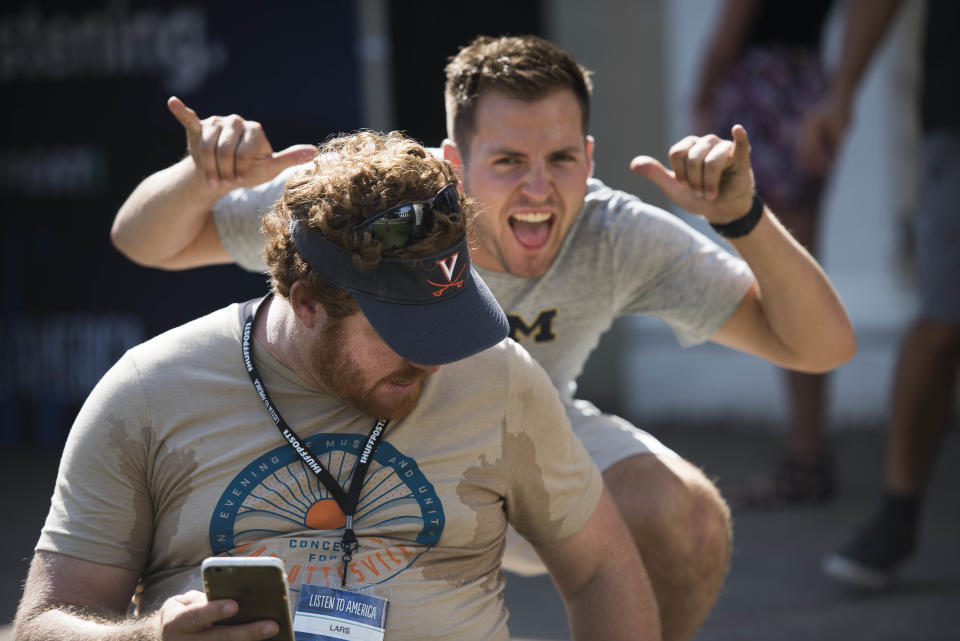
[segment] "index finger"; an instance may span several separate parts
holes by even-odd
[[[678,182],[688,185],[690,184],[686,165],[687,156],[690,150],[699,139],[697,136],[689,135],[676,143],[668,150],[668,157],[673,171]]]
[[[168,99],[167,104],[169,110],[173,115],[187,131],[189,133],[198,134],[202,128],[201,122],[195,111],[187,106],[178,97],[174,96]]]

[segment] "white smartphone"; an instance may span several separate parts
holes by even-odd
[[[273,620],[279,625],[279,633],[268,641],[294,641],[288,599],[288,588],[283,564],[280,559],[271,557],[211,557],[204,560],[201,567],[204,586],[208,601],[223,599],[231,599],[237,602],[239,609],[235,616],[216,622],[221,625],[232,625],[264,620]]]

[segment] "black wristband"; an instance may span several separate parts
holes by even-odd
[[[760,220],[762,216],[764,208],[764,204],[755,190],[754,190],[751,208],[745,215],[730,222],[722,224],[718,224],[710,223],[712,228],[719,234],[726,238],[738,238],[747,235],[753,230]]]

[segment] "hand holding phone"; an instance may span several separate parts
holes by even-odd
[[[283,564],[280,559],[271,557],[211,557],[204,560],[201,567],[207,600],[232,599],[239,605],[238,613],[233,616],[219,621],[217,625],[233,625],[264,620],[273,620],[279,625],[279,632],[267,641],[294,641],[288,599],[288,589]]]

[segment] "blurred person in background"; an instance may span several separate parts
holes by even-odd
[[[684,346],[711,340],[802,371],[824,372],[851,358],[856,340],[840,300],[815,260],[793,239],[755,193],[748,134],[742,126],[731,129],[732,138],[688,136],[670,148],[670,170],[648,155],[633,159],[631,169],[654,182],[676,205],[705,218],[731,240],[743,259],[734,256],[669,213],[592,178],[594,141],[588,132],[591,74],[564,52],[542,38],[524,37],[479,38],[460,50],[446,67],[447,138],[438,152],[457,169],[466,192],[482,206],[472,231],[472,257],[510,319],[511,333],[547,371],[564,402],[574,430],[597,463],[644,560],[657,600],[665,640],[690,639],[706,618],[722,587],[730,557],[731,529],[727,504],[704,473],[646,432],[575,397],[577,379],[592,349],[617,317],[641,312],[666,321]],[[250,270],[263,270],[261,216],[290,175],[281,170],[305,150],[294,146],[275,154],[260,125],[237,116],[201,118],[175,97],[167,104],[187,131],[188,156],[142,181],[118,212],[111,235],[117,248],[141,264],[175,269],[233,261]],[[545,569],[530,546],[511,532],[504,558],[504,568],[522,574],[542,574]]]
[[[901,341],[894,373],[884,479],[884,494],[879,508],[844,545],[824,559],[824,571],[830,576],[849,585],[866,588],[885,588],[892,584],[902,563],[915,553],[925,490],[954,409],[960,361],[960,157],[956,152],[960,145],[960,4],[954,0],[927,0],[923,27],[919,110],[922,135],[922,163],[913,237],[919,309]],[[834,161],[851,120],[857,88],[871,58],[901,4],[902,0],[850,0],[845,18],[840,61],[824,98],[811,112],[804,129],[804,152],[809,163],[826,168]]]
[[[719,18],[709,45],[705,48],[693,105],[696,133],[722,133],[738,122],[750,132],[752,161],[758,194],[769,204],[792,236],[816,256],[822,216],[822,194],[829,166],[825,163],[815,166],[802,162],[799,143],[803,116],[823,95],[827,83],[820,59],[823,28],[833,0],[809,0],[797,3],[787,3],[774,0],[726,0],[718,13]],[[823,502],[834,497],[836,481],[825,429],[827,376],[785,369],[784,374],[788,396],[788,422],[786,451],[771,475],[753,479],[746,486],[735,489],[731,499],[748,507],[772,507]]]

